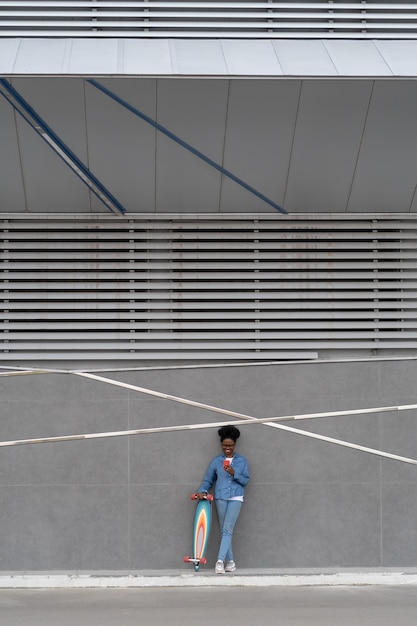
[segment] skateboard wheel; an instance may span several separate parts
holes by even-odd
[[[208,494],[206,499],[211,502],[212,502],[214,498],[212,494]]]
[[[200,563],[204,565],[208,564],[207,563],[207,559],[203,557],[203,558],[200,559]]]
[[[190,494],[190,499],[193,500],[197,500],[197,494],[193,493],[194,494]]]
[[[190,561],[190,557],[188,556],[184,556],[183,560],[184,562],[185,563],[191,562]]]

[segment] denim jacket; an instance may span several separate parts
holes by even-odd
[[[245,487],[249,481],[249,469],[247,460],[242,456],[238,454],[234,454],[232,465],[234,472],[234,476],[229,475],[223,468],[223,462],[226,457],[224,454],[214,457],[210,463],[199,489],[198,492],[208,492],[215,482],[215,499],[228,499],[238,496],[243,496]]]

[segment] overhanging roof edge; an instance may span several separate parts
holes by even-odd
[[[157,39],[19,38],[0,38],[0,75],[5,77],[24,76],[83,77],[206,78],[272,79],[287,78],[369,78],[376,79],[399,78],[417,78],[417,40],[272,40],[204,39],[193,40]]]

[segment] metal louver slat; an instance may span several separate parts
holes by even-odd
[[[155,0],[123,2],[100,0],[64,1],[0,0],[0,36],[35,37],[41,36],[66,37],[126,37],[145,38],[156,37],[185,38],[189,37],[218,38],[355,38],[417,38],[417,8],[415,2],[375,2],[363,0],[348,2],[273,2],[202,2],[190,0],[186,2],[160,2]]]
[[[79,216],[76,221],[65,216],[30,216],[9,214],[1,220],[1,251],[0,286],[3,298],[0,319],[0,360],[7,362],[64,360],[133,362],[184,361],[234,361],[304,359],[339,353],[408,353],[417,349],[417,217],[344,216],[340,218],[266,215],[224,217],[214,216],[131,216],[121,222],[105,216]]]

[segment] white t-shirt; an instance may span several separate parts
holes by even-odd
[[[227,499],[227,501],[238,501],[243,502],[244,500],[243,494],[242,496],[237,496],[230,498]],[[235,457],[225,457],[230,460],[230,465],[234,464],[233,463],[233,458]]]

